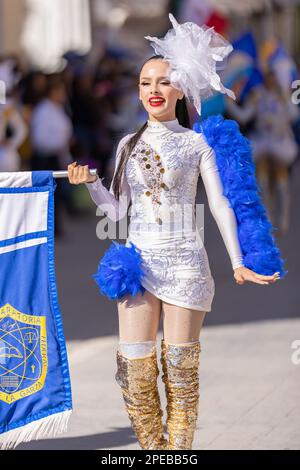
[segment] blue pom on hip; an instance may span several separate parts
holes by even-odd
[[[131,247],[126,246],[113,241],[113,243],[105,253],[98,266],[98,272],[92,275],[99,287],[101,293],[105,295],[111,300],[120,299],[128,293],[134,296],[140,291],[144,295],[145,289],[140,282],[145,273],[142,268],[142,259],[139,251],[135,245],[130,241]]]

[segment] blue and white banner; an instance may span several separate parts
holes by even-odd
[[[69,417],[72,411],[72,401],[69,368],[61,314],[57,295],[54,260],[54,193],[56,185],[51,172],[45,171],[30,172],[0,173],[0,449],[12,448],[22,442],[43,437],[51,437],[66,431]]]

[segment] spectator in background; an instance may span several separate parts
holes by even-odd
[[[112,177],[110,168],[111,158],[114,153],[115,145],[123,131],[122,127],[115,119],[122,111],[122,99],[128,90],[126,84],[124,88],[126,67],[120,58],[115,57],[107,50],[105,55],[100,59],[95,68],[94,81],[94,88],[96,96],[100,99],[100,104],[101,116],[99,124],[98,141],[98,146],[101,157],[101,175],[108,176],[108,180]],[[127,117],[127,125],[130,118],[131,117]],[[106,185],[108,182],[104,180]]]
[[[3,60],[0,64],[0,81],[5,84],[5,90],[4,103],[0,105],[0,171],[19,171],[21,167],[21,161],[18,149],[25,139],[27,134],[27,128],[13,96],[16,83],[16,78],[14,72],[14,61],[10,60]]]
[[[132,132],[140,125],[143,123],[146,118],[145,112],[137,95],[136,90],[137,83],[136,82],[136,75],[134,71],[128,70],[123,73],[122,80],[120,87],[121,92],[119,96],[119,108],[120,108],[116,114],[111,113],[109,121],[111,129],[114,131],[116,136],[115,141],[119,141],[123,136]],[[115,152],[113,152],[108,164],[108,171],[107,171],[110,180],[112,179],[115,163]]]
[[[64,84],[58,77],[54,78],[50,78],[47,86],[46,97],[40,101],[33,111],[30,125],[31,139],[33,151],[32,160],[32,170],[65,170],[72,159],[69,149],[73,132],[71,120],[65,111],[64,107],[66,99],[66,92]],[[69,185],[63,180],[57,180],[57,188],[55,192],[55,201],[56,205],[55,216],[55,235],[62,235],[61,211],[63,202],[69,203],[70,194],[69,191]]]
[[[32,71],[26,75],[21,81],[20,86],[21,84],[21,100],[24,106],[28,106],[32,109],[45,97],[47,89],[47,77],[43,72],[39,71]]]
[[[73,149],[73,154],[76,160],[80,161],[83,164],[89,164],[90,167],[96,165],[100,170],[101,166],[100,157],[97,146],[97,139],[98,127],[100,119],[100,105],[99,101],[95,96],[93,92],[93,81],[92,77],[88,71],[82,70],[79,75],[74,76],[73,87],[70,101],[74,131],[75,143]]]
[[[20,82],[20,100],[22,116],[26,123],[27,127],[29,127],[33,110],[41,100],[45,97],[47,85],[47,77],[42,71],[31,71],[22,78]],[[31,170],[30,162],[32,154],[32,147],[31,145],[30,132],[20,148],[20,153],[22,161],[22,170]]]
[[[226,109],[231,116],[242,124],[245,124],[254,118],[254,130],[248,136],[252,145],[258,180],[261,187],[270,218],[274,226],[279,228],[279,234],[285,234],[289,227],[290,205],[290,194],[289,181],[290,169],[298,156],[298,149],[292,129],[292,124],[297,118],[299,110],[292,102],[290,96],[286,96],[279,85],[274,72],[270,71],[265,75],[263,86],[250,96],[245,105],[241,107],[232,101],[226,98]]]

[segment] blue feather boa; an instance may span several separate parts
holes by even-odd
[[[111,245],[106,251],[99,264],[97,273],[92,275],[99,287],[101,293],[105,295],[111,300],[120,299],[125,295],[129,293],[131,296],[135,296],[139,291],[144,295],[145,289],[140,282],[144,274],[142,267],[142,259],[140,253],[137,248],[132,242],[130,248],[113,240]]]
[[[289,272],[284,269],[284,262],[276,245],[273,233],[274,228],[269,220],[260,195],[261,190],[256,181],[255,168],[250,141],[241,134],[238,124],[235,120],[226,120],[220,115],[215,115],[194,124],[193,129],[197,132],[203,134],[207,142],[214,150],[216,157],[216,161],[223,187],[223,195],[227,197],[235,213],[238,227],[238,236],[243,255],[244,265],[257,273],[270,276],[279,270],[281,279]]]

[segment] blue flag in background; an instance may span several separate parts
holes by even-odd
[[[257,48],[255,39],[252,33],[250,31],[241,35],[239,38],[232,42],[233,50],[229,56],[226,68],[220,72],[220,76],[225,86],[231,89],[240,84],[239,91],[235,90],[238,101],[242,101],[253,88],[259,85],[263,82],[263,77],[259,66]],[[201,119],[203,120],[212,115],[224,114],[226,110],[226,99],[224,93],[217,93],[203,101],[201,112]]]
[[[247,72],[248,78],[243,89],[239,98],[242,101],[253,88],[263,83],[263,76],[259,64],[257,46],[255,38],[250,30],[242,35],[232,43],[234,50],[234,54],[242,54],[249,59],[249,64],[244,68],[245,76]]]
[[[234,50],[238,50],[245,53],[247,55],[252,58],[253,61],[256,61],[258,57],[257,50],[256,42],[254,37],[251,31],[247,31],[234,41],[232,43]]]
[[[72,402],[69,369],[61,314],[58,303],[54,261],[54,193],[56,185],[51,172],[43,171],[30,172],[0,173],[0,449],[11,448],[22,442],[43,437],[50,437],[66,430],[68,421],[72,411]]]

